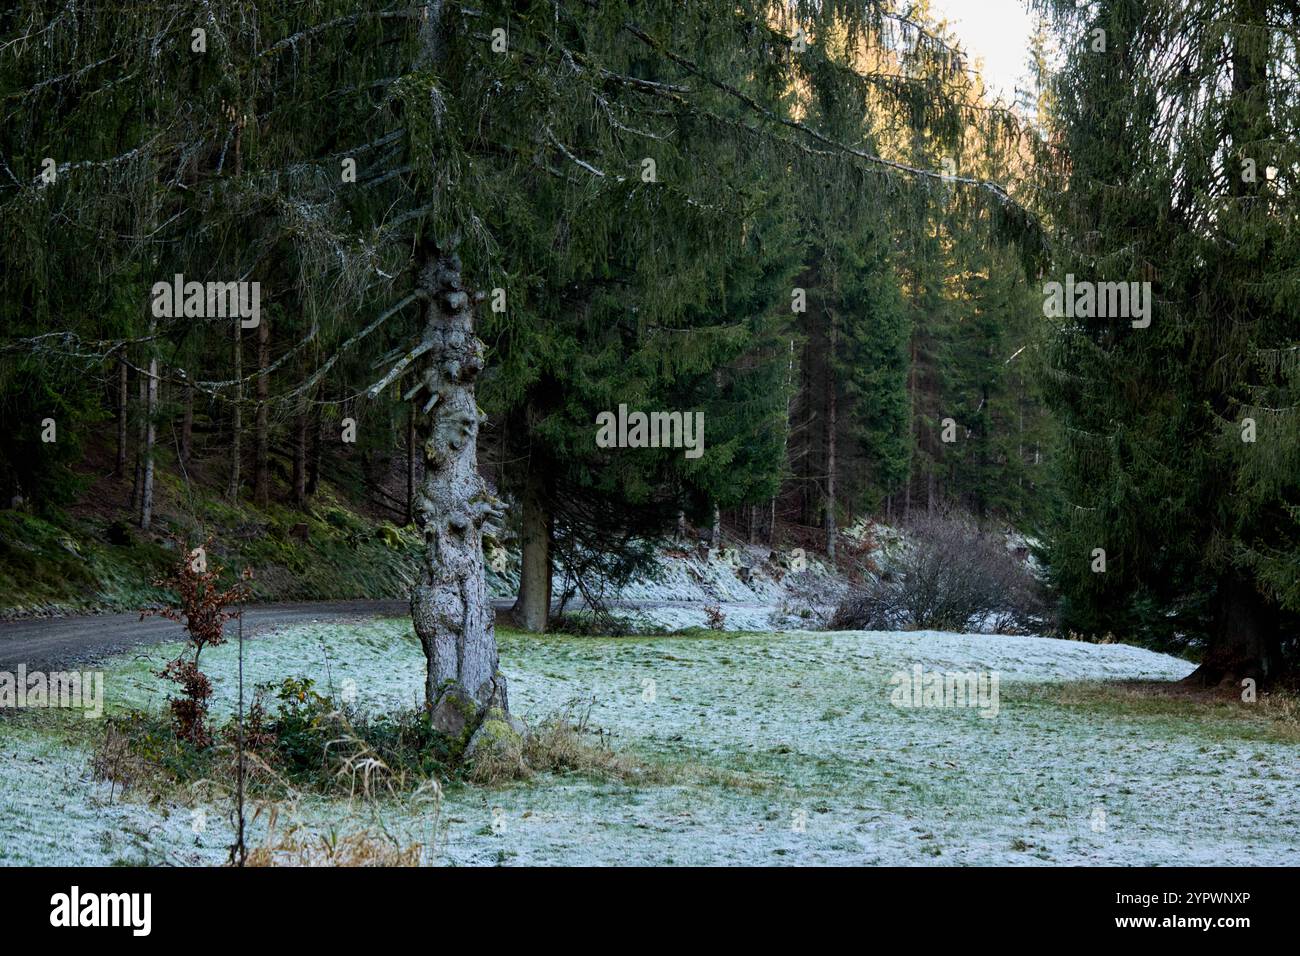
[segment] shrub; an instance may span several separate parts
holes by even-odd
[[[706,604],[704,609],[708,622],[708,629],[712,631],[720,631],[725,629],[726,617],[725,613],[718,604]]]
[[[259,685],[244,725],[244,746],[250,769],[247,785],[252,794],[279,798],[300,789],[328,794],[367,795],[411,792],[447,773],[451,763],[446,738],[433,728],[423,708],[374,717],[355,712],[316,692],[311,678],[290,678],[277,685]],[[156,792],[169,792],[207,781],[233,781],[236,771],[236,724],[233,719],[217,733],[218,746],[200,745],[172,733],[164,718],[136,712],[109,720],[92,758],[94,776],[129,789],[137,787]],[[272,695],[279,702],[272,713],[266,704]]]
[[[858,629],[887,630],[930,629],[962,631],[991,629],[996,631],[1028,633],[1042,627],[1046,609],[1040,586],[1028,568],[1007,550],[1001,536],[981,530],[971,520],[955,515],[917,517],[907,525],[907,543],[895,565],[870,583],[851,592],[837,608],[829,627],[839,630]]]
[[[447,739],[433,728],[428,715],[422,708],[371,717],[316,692],[311,678],[288,678],[274,691],[280,703],[273,718],[266,722],[263,702],[255,704],[272,746],[261,754],[295,784],[323,791],[334,789],[348,778],[358,760],[367,760],[372,768],[382,764],[392,777],[420,781],[444,772],[451,762]],[[260,699],[273,688],[266,684],[258,689]]]
[[[177,737],[166,718],[139,711],[133,711],[127,714],[108,718],[104,723],[104,733],[90,758],[93,778],[111,782],[124,792],[139,789],[149,792],[171,791],[178,785],[186,785],[209,776],[215,765],[212,749],[200,749],[188,740]]]
[[[184,694],[182,698],[168,697],[176,736],[199,747],[209,746],[212,741],[207,725],[208,702],[212,692],[211,683],[198,667],[199,657],[204,648],[224,643],[224,624],[237,615],[228,607],[247,598],[247,589],[241,582],[223,590],[217,584],[223,569],[215,561],[209,569],[206,556],[213,540],[209,538],[201,548],[191,551],[179,537],[176,541],[179,558],[172,574],[155,582],[156,586],[175,589],[179,596],[179,605],[141,611],[141,619],[154,613],[185,626],[189,645],[178,658],[168,663],[157,675],[179,685]],[[193,659],[186,659],[185,653],[193,651]]]

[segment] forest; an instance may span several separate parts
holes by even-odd
[[[349,710],[350,730],[396,765],[472,766],[474,781],[496,786],[508,763],[626,775],[619,753],[556,758],[560,733],[587,734],[585,717],[534,726],[548,678],[592,654],[566,694],[632,642],[670,633],[886,634],[906,676],[925,634],[990,635],[1114,657],[1115,669],[1060,671],[1060,679],[1156,681],[1123,707],[1167,706],[1198,719],[1261,697],[1288,713],[1266,732],[1292,748],[1300,623],[1300,6],[1286,0],[1028,0],[1032,23],[1014,103],[990,89],[950,23],[929,1],[311,0],[97,4],[20,0],[0,15],[0,611],[14,623],[89,613],[163,616],[185,626],[185,647],[131,675],[155,676],[156,734],[210,770],[230,717],[239,726],[239,861],[243,862],[246,717],[274,723],[282,774],[336,690],[265,665],[282,710],[225,712],[231,685],[223,633],[244,607],[311,601],[409,601],[375,640],[415,635],[414,711],[387,738]],[[102,779],[105,752],[140,756],[138,726],[90,742]],[[756,624],[758,600],[790,611],[795,625]],[[958,644],[993,682],[968,688],[998,694],[996,661]],[[682,610],[725,564],[727,587]],[[635,611],[693,614],[685,631]],[[667,675],[633,681],[652,703]],[[113,704],[108,713],[146,706],[134,689]]]

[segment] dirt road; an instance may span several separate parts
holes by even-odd
[[[53,670],[96,660],[140,646],[182,639],[184,635],[182,625],[154,616],[141,621],[138,613],[122,613],[33,619],[0,623],[0,670],[11,671],[21,662],[30,670]],[[409,604],[402,600],[355,600],[251,605],[244,612],[245,635],[249,636],[282,626],[319,620],[344,620],[409,614]],[[236,625],[228,622],[227,633]]]

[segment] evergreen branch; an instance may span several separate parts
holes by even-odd
[[[549,126],[544,129],[551,143],[558,148],[562,154],[579,167],[596,176],[602,178],[606,178],[606,173],[577,157],[558,140]],[[624,181],[624,177],[617,177],[618,181]]]
[[[359,332],[347,340],[316,370],[300,385],[281,397],[280,401],[295,398],[312,389],[333,366],[344,353],[351,349],[354,345],[377,329],[392,316],[402,310],[413,302],[424,298],[424,293],[417,291],[409,294],[385,311]]]
[[[312,36],[341,27],[352,26],[365,19],[420,19],[424,13],[424,7],[409,7],[392,10],[376,11],[366,11],[348,16],[338,18],[302,31],[280,40],[256,54],[256,58],[260,59],[280,52]]]
[[[625,30],[693,75],[736,100],[750,110],[769,122],[792,129],[834,150],[889,169],[916,177],[972,186],[989,191],[1002,203],[1017,209],[1032,219],[1032,214],[1013,199],[1001,185],[988,180],[946,174],[913,166],[866,152],[847,145],[827,136],[799,121],[780,116],[760,104],[748,94],[728,83],[711,76],[687,58],[666,48],[633,23],[624,23]]]
[[[404,372],[406,368],[418,358],[433,348],[432,341],[425,339],[404,355],[382,379],[370,387],[366,393],[369,398],[373,400],[390,384]]]

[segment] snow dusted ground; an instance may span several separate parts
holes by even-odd
[[[798,549],[775,551],[755,545],[739,545],[721,549],[669,549],[658,552],[652,573],[602,595],[615,613],[640,625],[640,630],[676,631],[709,626],[708,606],[716,606],[724,613],[723,631],[779,631],[805,628],[822,624],[846,589],[845,582],[817,556]],[[518,592],[518,558],[512,554],[500,574],[488,565],[488,590],[494,598],[513,598]],[[556,570],[552,612],[559,612],[563,574]],[[565,610],[580,611],[583,602],[575,597]]]
[[[398,807],[384,809],[386,825],[414,842],[437,830],[433,862],[461,864],[1300,864],[1300,735],[1265,720],[1193,703],[1146,709],[1093,689],[1063,690],[1062,680],[1180,679],[1192,669],[1186,661],[1122,645],[1092,645],[1037,638],[935,633],[795,632],[602,639],[503,635],[502,658],[514,709],[532,722],[568,707],[591,708],[590,723],[612,735],[614,748],[681,770],[672,786],[545,776],[501,790],[458,787],[447,793],[439,821]],[[89,781],[85,750],[62,746],[56,731],[0,725],[0,863],[222,862],[230,836],[223,809],[210,808],[204,832],[192,833],[190,810],[108,801],[109,788]],[[248,685],[307,673],[323,688],[355,681],[359,703],[380,709],[409,705],[419,700],[424,661],[406,620],[383,620],[364,625],[302,625],[247,643],[245,672]],[[891,675],[919,663],[927,670],[998,671],[1000,708],[992,720],[969,708],[897,708],[890,703]],[[154,671],[170,649],[112,662],[106,684],[113,707],[159,707],[164,694]],[[206,651],[203,668],[215,677],[217,709],[229,713],[234,693],[234,647]],[[344,801],[315,800],[298,807],[299,819],[323,827],[350,817]]]

